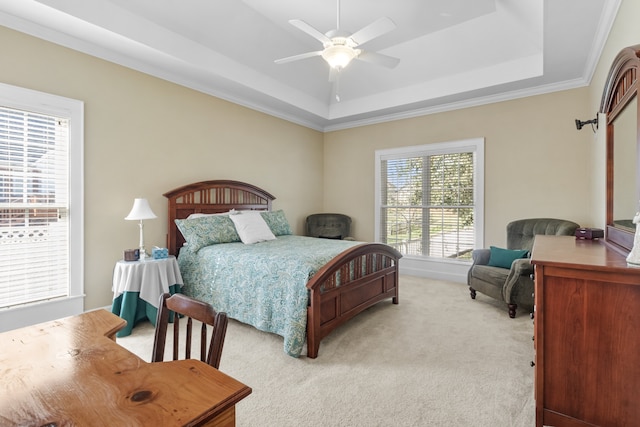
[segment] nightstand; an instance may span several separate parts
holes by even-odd
[[[127,321],[127,326],[118,332],[116,336],[121,337],[130,335],[133,328],[139,321],[148,320],[155,326],[159,297],[164,293],[174,294],[179,292],[183,282],[176,258],[172,256],[162,259],[147,259],[140,261],[118,261],[114,268],[112,289],[114,293],[112,307],[112,312]]]

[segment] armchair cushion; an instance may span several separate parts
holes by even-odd
[[[489,266],[500,267],[510,269],[514,260],[527,257],[529,253],[529,251],[525,249],[523,250],[517,250],[500,248],[495,246],[490,246],[490,256],[488,264]]]
[[[505,283],[509,275],[510,270],[499,267],[494,267],[486,265],[477,265],[473,267],[473,277],[477,280],[479,280],[491,283],[496,282]],[[500,289],[499,295],[501,295],[501,287]]]

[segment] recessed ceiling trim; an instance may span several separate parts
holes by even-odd
[[[473,19],[468,15],[454,26],[446,24],[437,12],[431,20],[432,8],[425,9],[420,0],[410,0],[402,7],[384,2],[362,9],[363,0],[349,0],[343,20],[356,28],[380,16],[398,19],[398,27],[383,40],[372,42],[371,48],[401,58],[401,66],[390,72],[367,66],[355,67],[341,79],[341,103],[330,103],[330,85],[324,77],[326,70],[310,59],[307,66],[280,68],[272,62],[284,50],[305,49],[307,38],[296,38],[287,21],[294,10],[305,14],[319,27],[333,20],[332,13],[325,16],[326,3],[308,0],[303,5],[294,0],[280,0],[267,5],[257,1],[217,0],[215,8],[207,4],[199,17],[199,0],[159,4],[153,0],[93,0],[89,3],[64,0],[3,0],[0,4],[0,25],[145,73],[317,130],[331,130],[432,113],[508,99],[521,93],[546,93],[550,87],[567,88],[580,78],[590,81],[622,0],[591,0],[586,6],[576,0],[539,4],[537,0],[525,0],[517,4],[494,3]],[[442,5],[468,11],[466,0],[441,1]],[[475,29],[471,40],[462,27]],[[464,44],[453,48],[444,46],[452,41]],[[201,16],[213,14],[216,25]],[[186,28],[197,21],[203,28]],[[417,11],[428,14],[430,18],[415,16]],[[540,46],[541,30],[545,42]]]
[[[372,118],[357,119],[341,123],[329,124],[322,128],[324,132],[336,131],[398,120],[409,119],[439,113],[457,110],[524,98],[532,96],[542,95],[559,91],[574,89],[587,86],[589,82],[581,78],[574,80],[544,85],[535,86],[530,88],[507,91],[492,95],[480,96],[460,101],[439,103],[435,105],[421,108],[417,107],[412,110],[386,114],[381,114]]]
[[[543,72],[543,57],[541,53],[524,58],[520,58],[480,69],[472,69],[442,78],[432,80],[422,83],[354,100],[346,100],[342,102],[332,104],[329,119],[332,120],[369,112],[373,112],[387,108],[436,99],[479,89],[541,76]]]

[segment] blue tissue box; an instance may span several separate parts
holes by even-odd
[[[152,249],[152,255],[153,259],[163,259],[168,258],[168,249],[166,248],[160,248],[156,247]]]

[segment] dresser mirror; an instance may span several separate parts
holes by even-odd
[[[614,147],[613,158],[613,225],[635,233],[635,225],[632,221],[632,217],[639,208],[635,176],[638,169],[638,150],[635,142],[637,131],[637,95],[629,103],[620,113],[613,123],[614,130],[613,132],[616,143]],[[621,143],[626,141],[630,143]]]
[[[601,113],[606,114],[607,163],[606,204],[606,241],[625,252],[632,250],[636,225],[632,222],[635,214],[640,208],[640,147],[639,143],[640,131],[640,113],[637,100],[637,73],[640,63],[640,44],[623,49],[614,60],[606,82],[600,108]]]

